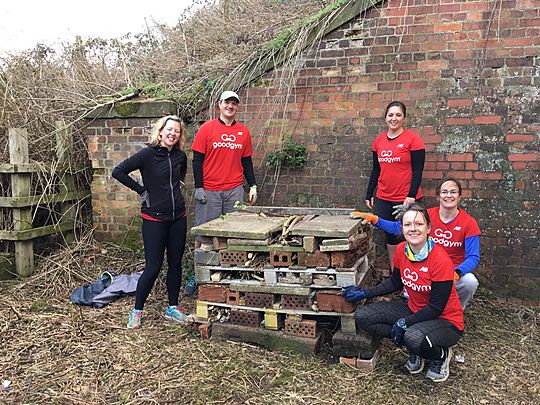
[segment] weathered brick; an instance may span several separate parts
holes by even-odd
[[[198,295],[197,297],[199,301],[204,301],[220,303],[226,303],[227,289],[224,287],[216,285],[203,284],[198,287]]]
[[[350,313],[354,311],[355,305],[346,301],[344,297],[339,290],[322,290],[317,292],[317,301],[319,310],[331,312]]]
[[[330,267],[330,254],[321,252],[320,251],[316,251],[316,252],[309,254],[307,254],[304,262],[306,267]]]

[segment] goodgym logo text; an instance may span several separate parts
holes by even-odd
[[[391,163],[400,161],[400,157],[392,157],[393,153],[392,150],[384,150],[380,152],[380,156],[382,156],[378,158],[379,163],[380,162]]]

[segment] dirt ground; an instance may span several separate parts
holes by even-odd
[[[11,404],[328,404],[355,403],[380,404],[540,404],[540,309],[516,306],[499,301],[487,291],[478,292],[466,314],[466,333],[454,350],[465,357],[464,363],[452,362],[450,379],[437,385],[422,375],[409,375],[403,367],[408,355],[388,342],[383,342],[379,362],[373,372],[367,374],[337,363],[326,355],[306,356],[293,353],[272,352],[250,345],[201,339],[196,328],[172,325],[161,318],[166,299],[163,282],[159,280],[145,308],[143,328],[137,331],[126,329],[127,315],[134,301],[128,296],[102,309],[75,306],[69,303],[69,295],[73,288],[96,278],[100,271],[110,268],[125,273],[142,268],[141,257],[112,245],[99,245],[91,242],[39,259],[36,274],[23,282],[0,282],[0,379],[12,381],[9,388],[0,392],[0,403]],[[182,299],[187,308],[194,308],[194,299]]]

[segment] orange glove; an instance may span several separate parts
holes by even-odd
[[[460,278],[460,276],[455,270],[454,275],[454,282],[458,281]]]
[[[356,211],[353,211],[349,216],[350,218],[355,219],[363,219],[361,224],[365,224],[368,223],[373,224],[373,225],[377,223],[379,218],[378,216],[374,214]]]

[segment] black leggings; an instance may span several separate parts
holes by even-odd
[[[394,210],[393,206],[398,205],[404,202],[394,202],[383,200],[379,198],[374,198],[374,212],[380,217],[386,220],[392,221],[396,221],[395,217],[391,214]],[[396,245],[404,240],[402,235],[393,235],[385,232],[386,237],[386,241],[388,245]]]
[[[153,221],[143,219],[142,230],[144,245],[146,267],[138,282],[135,301],[135,309],[142,310],[145,302],[159,274],[166,249],[167,255],[168,269],[166,281],[169,305],[178,305],[178,298],[182,275],[182,259],[185,247],[187,227],[187,217],[182,217],[174,221]]]
[[[438,318],[431,320],[417,323],[407,328],[404,337],[404,343],[409,352],[417,355],[425,359],[435,360],[441,358],[442,347],[447,348],[456,344],[460,339],[462,332],[446,319]],[[402,302],[378,302],[358,307],[355,312],[356,325],[373,335],[390,338],[392,326],[399,318],[407,317],[412,314],[406,303]]]
[[[403,201],[394,202],[386,200],[381,199],[376,197],[374,200],[374,212],[380,217],[386,220],[391,221],[397,221],[393,214],[394,206],[403,204]],[[403,235],[393,235],[385,232],[386,237],[386,241],[388,245],[396,245],[404,241]],[[422,198],[416,200],[416,203],[422,203]]]

